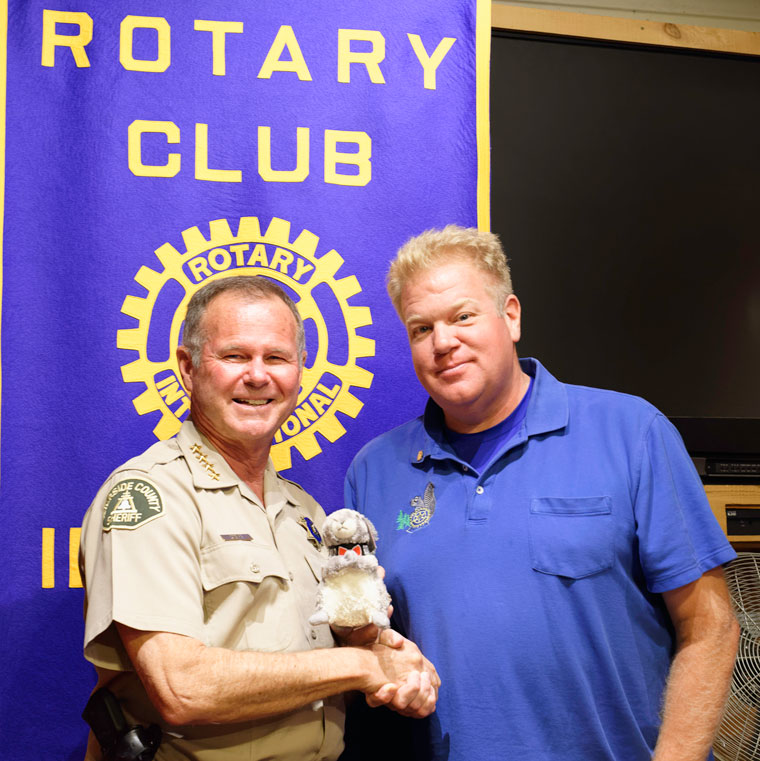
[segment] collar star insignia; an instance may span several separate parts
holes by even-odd
[[[218,481],[221,474],[217,473],[213,465],[207,458],[207,456],[203,451],[200,443],[195,443],[189,448],[199,463],[205,470],[211,479]]]

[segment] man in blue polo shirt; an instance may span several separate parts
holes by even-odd
[[[736,557],[711,512],[698,477],[675,429],[661,413],[638,397],[560,383],[535,359],[518,360],[515,345],[520,337],[520,305],[512,290],[506,258],[495,235],[452,226],[427,232],[407,242],[390,265],[388,292],[406,329],[416,376],[431,397],[422,416],[373,440],[356,456],[346,478],[346,505],[366,512],[382,536],[378,551],[395,607],[395,624],[436,663],[443,682],[436,713],[415,727],[414,757],[453,761],[516,759],[520,761],[700,761],[708,757],[730,680],[738,634],[720,565]]]

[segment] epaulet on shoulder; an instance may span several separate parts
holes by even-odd
[[[298,491],[302,493],[307,494],[304,488],[298,483],[289,479],[285,478],[278,473],[278,478],[290,486],[294,487]]]
[[[300,505],[307,510],[312,510],[320,507],[319,504],[312,495],[308,492],[298,483],[283,477],[278,474],[280,480],[291,501]]]
[[[149,473],[154,467],[166,464],[176,459],[181,456],[181,451],[175,437],[164,441],[158,441],[143,452],[127,461],[115,469],[111,475],[113,477],[124,471],[135,471]]]

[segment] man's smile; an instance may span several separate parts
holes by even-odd
[[[461,368],[466,364],[468,360],[456,361],[458,362],[451,363],[443,367],[436,369],[435,372],[439,376],[451,373]]]

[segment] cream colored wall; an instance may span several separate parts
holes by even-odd
[[[492,6],[497,9],[501,6],[517,6],[545,10],[562,11],[679,24],[760,32],[760,0],[590,0],[580,3],[569,0],[556,0],[552,2],[543,2],[539,0],[492,0]]]

